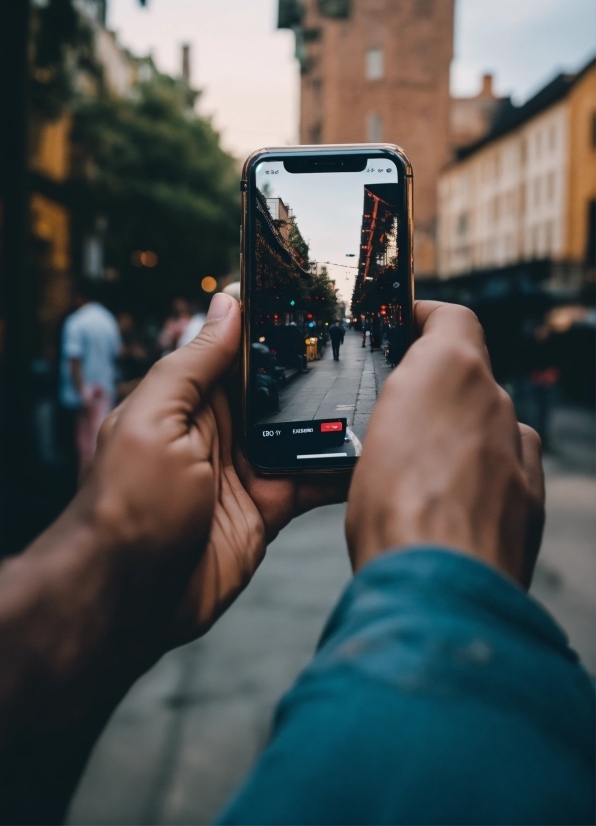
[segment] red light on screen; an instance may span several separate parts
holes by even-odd
[[[342,430],[342,424],[339,420],[338,422],[327,422],[321,423],[321,432],[338,432]]]

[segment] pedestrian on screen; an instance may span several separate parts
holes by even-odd
[[[329,334],[332,346],[333,358],[337,362],[339,359],[339,353],[340,347],[344,340],[345,332],[338,318],[329,329]]]

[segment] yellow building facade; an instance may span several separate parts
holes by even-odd
[[[509,118],[476,144],[459,151],[459,158],[442,171],[439,181],[438,268],[440,277],[448,278],[474,272],[497,269],[532,260],[552,261],[576,270],[574,277],[590,277],[595,262],[588,259],[593,252],[593,220],[596,195],[596,60],[592,61],[575,75],[560,75],[520,108],[511,111]]]
[[[585,261],[589,252],[590,233],[594,233],[594,227],[589,224],[595,218],[589,204],[596,202],[596,65],[593,60],[589,68],[580,75],[571,88],[566,101],[569,127],[569,169],[567,193],[566,249],[565,254],[569,261],[580,264]],[[595,262],[586,262],[593,267]]]
[[[55,334],[57,327],[70,306],[72,220],[69,208],[59,196],[70,174],[71,119],[68,114],[54,121],[46,121],[35,125],[29,167],[32,174],[32,188],[29,209],[29,223],[35,259],[34,263],[37,274],[37,318],[41,335],[40,354],[47,358],[55,358],[56,338]]]

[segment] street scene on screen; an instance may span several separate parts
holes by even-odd
[[[358,456],[368,421],[384,380],[406,350],[407,331],[404,307],[407,297],[407,284],[400,284],[397,168],[391,160],[369,160],[363,172],[287,173],[282,162],[262,162],[257,168],[256,284],[253,288],[250,382],[254,433],[265,450],[279,456],[279,450],[293,460],[342,459]]]

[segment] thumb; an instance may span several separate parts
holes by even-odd
[[[223,293],[217,293],[212,299],[206,321],[199,335],[185,346],[158,361],[151,369],[137,390],[137,404],[150,403],[154,411],[167,409],[171,411],[173,402],[178,410],[191,415],[198,408],[213,386],[230,367],[239,350],[240,342],[240,307],[237,301]]]

